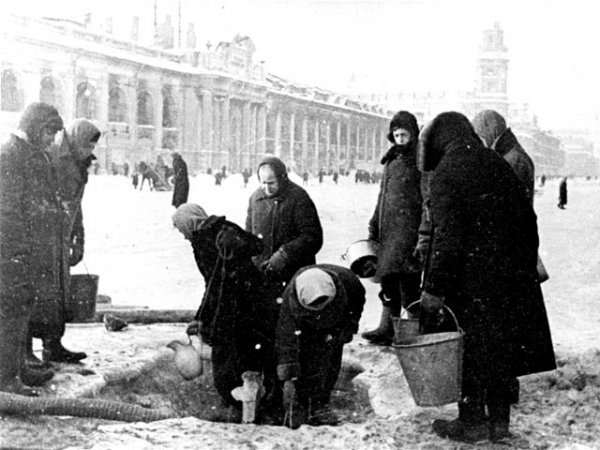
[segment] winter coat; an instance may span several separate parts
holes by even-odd
[[[353,334],[357,332],[360,319],[365,301],[365,290],[356,276],[349,269],[339,266],[327,264],[320,264],[301,269],[288,284],[283,295],[283,302],[277,326],[276,342],[278,363],[278,377],[283,381],[298,377],[298,391],[309,396],[316,395],[319,399],[326,400],[336,381],[340,370],[342,351],[344,343],[350,342]],[[334,281],[336,292],[335,298],[320,311],[305,309],[298,300],[295,285],[295,280],[299,274],[310,268],[319,268],[328,273]]]
[[[547,316],[536,270],[538,239],[536,216],[523,188],[510,167],[494,152],[484,147],[476,137],[467,133],[461,137],[440,138],[442,158],[435,170],[430,185],[430,211],[432,235],[423,288],[426,292],[445,298],[445,304],[455,312],[465,334],[464,369],[486,381],[499,376],[510,377],[550,370],[556,368]],[[451,130],[446,136],[453,136]]]
[[[281,275],[282,281],[289,281],[296,271],[302,267],[316,263],[315,256],[322,247],[323,239],[323,232],[315,205],[305,190],[294,183],[286,179],[281,189],[275,196],[268,197],[260,187],[250,196],[246,222],[246,230],[262,238],[264,248],[260,255],[254,258],[255,264],[259,267],[273,255],[278,249],[283,249],[287,256],[287,261]]]
[[[567,193],[567,181],[566,179],[562,179],[559,184],[559,204],[564,205],[566,205],[568,200]]]
[[[202,340],[212,346],[213,375],[215,387],[225,402],[232,403],[231,390],[241,384],[241,374],[248,370],[264,372],[266,381],[275,379],[274,345],[275,328],[279,311],[279,305],[276,300],[280,293],[280,286],[267,284],[250,257],[261,251],[262,245],[260,239],[221,216],[209,216],[190,237],[195,259],[206,283],[205,293],[195,318],[200,322],[200,332]]]
[[[174,182],[174,190],[172,200],[172,204],[175,208],[187,202],[189,191],[189,183],[187,165],[186,163],[180,155],[174,155],[173,160]]]
[[[421,175],[416,166],[416,158],[414,146],[397,155],[384,158],[384,170],[380,185],[380,189],[376,207],[369,224],[369,238],[379,242],[377,273],[378,277],[401,273],[412,273],[421,271],[419,260],[413,255],[417,244],[419,227],[422,213]],[[394,155],[392,147],[387,155]]]

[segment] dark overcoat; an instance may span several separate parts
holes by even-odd
[[[278,375],[283,381],[298,377],[298,390],[300,395],[326,401],[337,379],[341,365],[343,345],[351,340],[353,334],[357,332],[360,319],[365,301],[365,290],[356,276],[347,268],[329,264],[320,264],[304,268],[297,273],[285,289],[283,296],[283,302],[277,327],[277,335]],[[336,288],[336,294],[333,300],[320,311],[309,310],[300,305],[296,291],[294,279],[301,273],[310,268],[319,268],[331,276]]]
[[[413,146],[392,157],[386,157],[376,208],[369,223],[369,237],[379,242],[377,273],[378,277],[401,273],[413,273],[422,271],[418,260],[414,254],[418,239],[418,233],[422,212],[421,175],[416,166],[416,154]]]
[[[172,205],[176,208],[187,202],[189,193],[189,182],[187,164],[180,155],[175,155],[173,158],[174,184],[174,190],[172,200]]]
[[[281,191],[269,198],[260,187],[250,196],[246,222],[246,230],[262,238],[264,247],[262,252],[254,258],[254,262],[259,266],[266,261],[281,247],[287,255],[288,259],[285,266],[281,272],[282,281],[289,281],[296,271],[302,267],[316,263],[315,256],[322,247],[323,239],[323,233],[322,228],[315,205],[305,190],[288,179],[279,181],[283,183]]]
[[[432,228],[432,239],[426,266],[424,290],[432,294],[445,297],[445,303],[456,313],[460,326],[466,331],[464,365],[485,380],[500,376],[517,376],[555,369],[555,361],[547,317],[536,269],[538,241],[536,217],[522,184],[517,178],[509,165],[491,150],[485,148],[474,136],[457,138],[444,145],[442,158],[431,179],[430,208]]]

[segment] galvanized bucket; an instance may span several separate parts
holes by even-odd
[[[405,314],[408,315],[407,311],[416,304],[420,303],[420,300],[412,303],[405,308],[403,308],[401,315],[396,319],[393,320],[394,336],[393,343],[400,343],[413,336],[420,335],[420,328],[419,319],[404,317]]]
[[[453,317],[458,331],[408,336],[393,345],[416,404],[420,406],[439,406],[456,402],[461,398],[463,347],[464,332],[460,328],[454,314],[449,308],[445,307]]]
[[[98,290],[99,275],[89,274],[77,274],[70,277],[70,282],[71,298],[66,301],[65,307],[67,316],[70,322],[85,322],[93,319],[95,315],[96,303],[96,297]]]

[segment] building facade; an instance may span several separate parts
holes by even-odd
[[[253,62],[255,48],[250,38],[241,36],[206,49],[189,48],[167,49],[141,45],[133,39],[122,39],[71,21],[5,16],[2,20],[0,60],[1,67],[0,132],[4,137],[15,127],[24,108],[29,103],[41,101],[55,105],[67,123],[74,118],[87,118],[95,122],[104,133],[96,152],[101,166],[107,168],[114,164],[152,162],[176,150],[182,154],[193,172],[227,167],[233,173],[252,168],[267,154],[279,156],[297,172],[325,170],[374,169],[388,146],[386,136],[391,112],[381,107],[350,99],[342,95],[310,86],[303,86],[268,73],[263,65]]]

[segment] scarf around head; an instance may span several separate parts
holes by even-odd
[[[89,145],[97,143],[100,137],[102,131],[88,119],[77,119],[68,125],[66,132],[70,144],[71,150],[79,159],[86,159],[92,156],[92,152],[88,149]]]
[[[295,288],[299,303],[306,309],[313,310],[321,310],[332,301],[336,294],[336,288],[333,280],[329,274],[322,270],[317,268],[311,268],[304,271],[297,276],[295,282]]]
[[[193,232],[199,230],[205,220],[208,216],[202,207],[193,203],[186,203],[179,206],[172,217],[173,224],[184,236],[187,240],[191,240]]]

